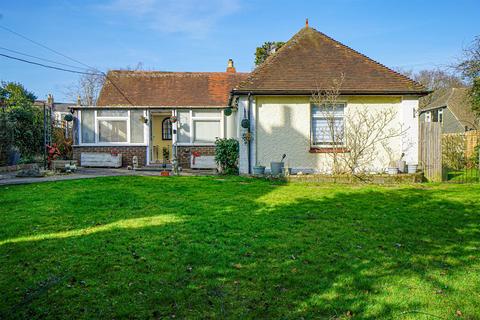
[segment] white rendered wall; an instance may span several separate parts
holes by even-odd
[[[317,172],[331,172],[331,155],[324,153],[310,153],[311,120],[310,115],[310,97],[306,96],[291,97],[285,96],[276,96],[266,97],[262,96],[255,99],[256,103],[255,114],[257,118],[257,126],[255,130],[256,135],[253,140],[256,157],[252,157],[253,165],[263,165],[270,168],[270,161],[279,161],[284,152],[287,156],[285,163],[288,167],[300,170],[307,169],[312,169]],[[403,127],[406,131],[405,136],[390,139],[389,143],[394,159],[399,159],[403,151],[406,155],[405,159],[409,162],[417,162],[417,152],[418,130],[412,109],[418,105],[418,99],[414,98],[404,99],[400,97],[370,97],[348,96],[338,99],[347,103],[346,114],[353,117],[360,108],[367,108],[373,112],[380,112],[385,109],[393,109],[396,113],[396,118],[390,125],[396,128]],[[375,160],[369,166],[368,171],[381,172],[388,167],[390,156],[380,145],[376,147],[377,153]],[[242,141],[240,140],[241,153],[240,157],[241,173],[247,173],[243,166],[247,152],[244,148],[242,157]],[[244,115],[239,108],[240,122]]]

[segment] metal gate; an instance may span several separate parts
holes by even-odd
[[[480,157],[479,153],[480,145],[480,131],[468,131],[468,132],[456,134],[442,134],[442,151],[443,173],[443,179],[444,181],[460,183],[480,182]]]

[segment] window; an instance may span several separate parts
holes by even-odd
[[[127,121],[123,120],[98,120],[99,128],[99,142],[105,142],[109,143],[116,142],[127,142]]]
[[[144,135],[145,119],[143,110],[131,110],[130,113],[130,142],[133,143],[144,143]]]
[[[82,110],[81,113],[81,141],[84,143],[95,143],[95,114],[94,116],[95,111],[93,110]]]
[[[162,140],[172,140],[172,124],[170,118],[165,118],[162,122]]]
[[[177,141],[181,144],[213,144],[217,138],[223,137],[223,128],[222,113],[220,110],[208,109],[201,109],[197,110],[182,110],[177,112],[178,118],[178,130]]]
[[[135,144],[144,143],[144,139],[145,119],[143,110],[110,110],[81,110],[81,143],[88,144],[100,143],[101,144],[113,144],[118,143],[122,144],[137,143]]]
[[[431,111],[427,111],[425,114],[425,122],[431,122]]]
[[[320,105],[312,105],[312,143],[314,146],[327,147],[343,145],[344,121],[344,114],[345,104],[338,103],[340,104]]]
[[[443,109],[439,109],[441,110],[438,110],[438,122],[443,123]]]

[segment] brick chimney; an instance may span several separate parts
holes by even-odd
[[[226,72],[229,73],[236,73],[236,69],[235,69],[233,60],[231,59],[229,59],[228,62]]]

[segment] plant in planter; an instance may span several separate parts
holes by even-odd
[[[246,118],[245,118],[243,119],[242,119],[241,123],[241,127],[245,129],[249,128],[250,126],[250,120]]]
[[[242,139],[245,144],[247,144],[250,140],[251,142],[252,137],[250,132],[246,132],[242,134]]]
[[[170,154],[169,149],[167,147],[163,147],[162,149],[163,161],[163,167],[166,167],[167,161],[169,160]]]

